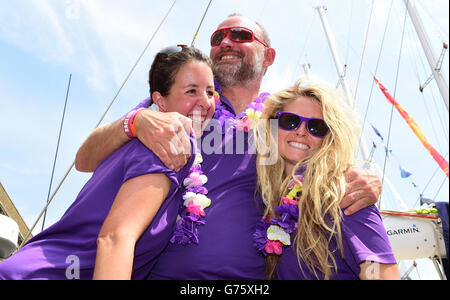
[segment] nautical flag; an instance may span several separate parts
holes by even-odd
[[[377,128],[371,123],[371,126],[376,134],[376,135],[380,137],[383,142],[384,140],[384,138],[383,137]]]
[[[379,136],[383,144],[385,149],[386,155],[387,156],[389,157],[389,154],[392,154],[392,150],[389,150],[385,143],[384,144],[384,139],[383,137],[377,128],[371,123],[370,124],[377,136]]]
[[[382,84],[378,81],[376,77],[373,78],[389,102],[397,109],[400,114],[405,120],[409,126],[413,131],[438,164],[442,170],[443,170],[447,177],[449,177],[449,165],[447,161],[428,143],[416,122],[415,122],[403,108],[394,98]]]
[[[385,145],[383,136],[381,134],[377,128],[371,123],[370,124],[377,136],[379,136],[384,146],[386,153],[387,157],[389,157],[389,154],[392,154],[392,150],[388,150],[388,147]],[[401,175],[402,178],[407,178],[411,176],[412,174],[411,172],[404,168],[399,164]]]
[[[401,174],[402,179],[403,178],[407,178],[411,176],[412,174],[411,172],[404,168],[400,165],[399,166]]]

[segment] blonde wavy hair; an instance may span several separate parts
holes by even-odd
[[[336,262],[332,252],[329,248],[330,240],[337,239],[341,257],[343,252],[340,222],[342,218],[342,212],[339,205],[345,193],[345,178],[344,173],[349,166],[354,164],[356,159],[359,127],[356,115],[350,107],[344,103],[344,98],[335,88],[316,80],[300,79],[295,85],[271,96],[265,102],[265,108],[258,125],[255,129],[255,136],[257,140],[258,158],[257,168],[258,176],[258,185],[268,214],[275,218],[275,207],[282,203],[281,198],[288,193],[288,185],[291,179],[295,179],[295,173],[300,165],[306,164],[305,180],[303,184],[303,190],[299,200],[299,214],[297,235],[292,245],[296,248],[298,262],[303,272],[300,262],[304,262],[311,273],[318,279],[329,279],[337,269]],[[279,145],[270,131],[270,119],[276,119],[277,112],[282,111],[287,104],[297,100],[300,96],[307,97],[318,102],[322,108],[323,117],[330,130],[327,136],[323,139],[321,147],[311,156],[297,163],[291,175],[285,176],[285,160],[277,153],[278,159],[276,163],[270,165],[262,163],[265,157],[260,150],[262,145]],[[279,255],[269,255],[266,259],[266,275],[269,279],[274,278]]]

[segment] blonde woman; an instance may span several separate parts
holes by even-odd
[[[254,235],[255,245],[266,257],[266,275],[270,279],[399,279],[396,261],[380,216],[375,206],[370,206],[350,216],[345,216],[339,206],[345,192],[345,170],[356,162],[358,127],[353,114],[336,91],[323,83],[301,80],[292,87],[271,96],[266,102],[260,125],[256,130],[256,136],[273,145],[275,138],[270,132],[270,120],[277,119],[278,132],[278,161],[274,164],[263,164],[264,155],[258,153],[258,183],[266,208],[266,214]],[[261,150],[261,143],[257,148]]]

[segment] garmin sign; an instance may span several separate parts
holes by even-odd
[[[388,236],[403,235],[408,234],[419,233],[420,232],[418,227],[414,224],[411,226],[413,227],[407,228],[391,229],[387,230],[387,232]]]
[[[446,257],[445,249],[445,245],[441,234],[437,234],[442,231],[441,226],[438,219],[425,218],[419,215],[409,214],[411,215],[396,215],[391,212],[386,213],[381,212],[383,222],[395,256],[397,260],[406,260],[433,257],[438,253],[443,257]]]

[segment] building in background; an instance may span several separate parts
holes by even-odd
[[[9,196],[1,183],[0,184],[0,261],[5,258],[11,254],[11,250],[14,251],[17,246],[21,244],[28,233],[29,229]]]

